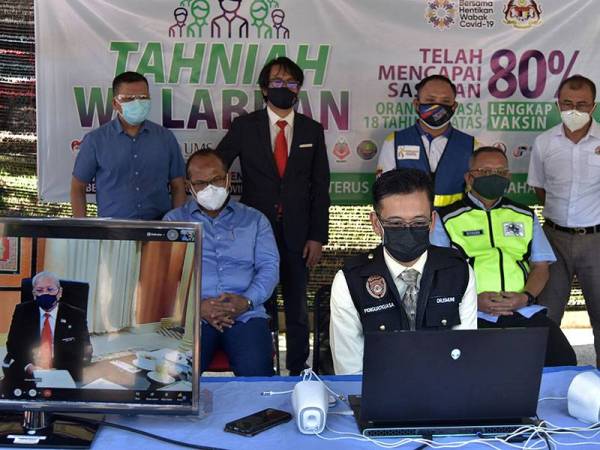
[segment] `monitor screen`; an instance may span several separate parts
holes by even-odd
[[[201,247],[201,232],[199,224],[167,222],[113,221],[98,219],[38,219],[0,218],[0,358],[2,365],[0,376],[0,409],[11,410],[107,411],[194,413],[198,411],[199,367],[199,307]]]

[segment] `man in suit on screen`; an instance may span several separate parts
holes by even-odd
[[[3,363],[4,374],[11,384],[18,384],[34,380],[34,370],[68,370],[74,381],[81,381],[84,362],[91,356],[92,350],[84,311],[61,301],[62,291],[58,277],[54,273],[43,271],[34,276],[32,282],[34,300],[16,305],[7,340],[7,355]]]
[[[217,149],[229,165],[239,156],[243,181],[242,202],[261,211],[269,219],[274,231],[280,255],[280,277],[285,310],[287,349],[286,365],[292,375],[299,374],[305,367],[309,352],[309,335],[306,290],[309,269],[315,266],[321,257],[322,246],[327,243],[328,235],[329,182],[330,174],[323,129],[321,124],[294,110],[304,78],[302,69],[287,57],[280,57],[266,63],[259,76],[259,83],[267,108],[236,118]]]

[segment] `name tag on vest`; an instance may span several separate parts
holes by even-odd
[[[395,308],[395,304],[393,302],[389,302],[389,303],[382,304],[370,307],[364,308],[363,310],[365,314],[378,312],[381,311],[389,309]]]
[[[456,303],[456,297],[452,296],[440,296],[438,297],[432,297],[431,300],[436,304]]]
[[[396,154],[398,160],[419,160],[420,150],[420,146],[408,145],[404,146],[400,145],[397,148],[397,156]]]
[[[463,231],[463,236],[477,236],[485,234],[483,233],[485,232],[481,229],[477,230],[469,230]]]
[[[525,234],[524,229],[524,224],[520,222],[503,222],[503,232],[504,236],[509,237],[513,236],[514,237],[524,237]]]

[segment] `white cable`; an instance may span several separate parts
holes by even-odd
[[[287,390],[285,391],[265,391],[261,392],[260,396],[268,396],[275,395],[288,394],[293,392],[293,390]]]
[[[584,427],[560,427],[542,419],[538,425],[529,425],[521,427],[509,434],[499,437],[482,437],[465,441],[442,443],[422,438],[405,438],[395,441],[381,441],[358,433],[337,431],[325,425],[326,430],[339,436],[333,437],[324,436],[321,432],[315,435],[319,438],[326,441],[351,440],[369,442],[382,448],[396,448],[408,444],[416,444],[425,445],[434,449],[456,449],[472,444],[484,445],[496,450],[502,450],[494,443],[499,443],[512,448],[524,450],[540,450],[546,448],[547,444],[544,439],[557,446],[600,445],[600,442],[588,442],[600,434],[600,422]],[[340,400],[345,402],[345,397],[332,390],[312,369],[308,368],[302,372],[302,381],[311,381],[313,378],[323,384],[327,391]],[[571,435],[586,441],[577,443],[566,443],[556,440],[552,435]],[[284,391],[265,391],[260,394],[266,396],[292,393],[293,389]],[[330,415],[353,415],[352,411],[329,411]],[[566,400],[568,397],[545,397],[538,400],[539,402],[550,400]],[[521,436],[525,441],[517,443],[509,442]],[[579,433],[595,431],[592,435],[584,435]]]
[[[345,396],[337,393],[327,386],[327,384],[310,368],[306,368],[308,369],[304,369],[302,381],[308,381],[312,380],[313,377],[318,381],[322,383],[329,392],[341,401],[345,401]]]
[[[355,440],[372,443],[383,448],[394,448],[409,444],[423,444],[435,449],[461,448],[467,445],[476,443],[484,445],[494,449],[501,450],[493,443],[500,443],[513,448],[520,449],[541,449],[547,447],[543,441],[535,441],[531,447],[522,446],[521,443],[514,444],[497,437],[491,438],[481,438],[458,442],[446,443],[442,443],[422,438],[404,438],[394,442],[380,441],[364,435],[351,432],[343,432],[334,430],[326,425],[326,429],[332,433],[342,435],[338,437],[327,437],[317,433],[318,437],[324,440]],[[520,433],[524,433],[534,429],[537,427],[522,427]],[[515,436],[519,434],[519,429],[514,433],[507,436],[507,438]]]

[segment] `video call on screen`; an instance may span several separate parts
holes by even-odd
[[[147,231],[135,239],[94,239],[28,236],[24,233],[0,236],[0,338],[0,357],[3,363],[0,378],[0,400],[52,400],[176,404],[191,404],[194,337],[194,321],[195,301],[193,292],[194,253],[193,230],[168,230],[166,234]],[[31,280],[40,272],[35,287]]]

